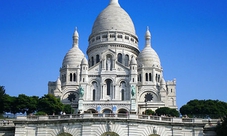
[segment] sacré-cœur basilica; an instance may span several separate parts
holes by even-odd
[[[110,0],[109,4],[97,17],[93,25],[91,33],[88,38],[89,44],[87,48],[87,59],[79,47],[79,33],[76,29],[73,35],[73,44],[71,49],[66,54],[63,60],[59,77],[56,82],[48,82],[48,93],[52,94],[57,97],[65,104],[71,104],[76,114],[77,113],[83,113],[87,111],[94,113],[122,113],[135,112],[141,115],[147,109],[155,110],[160,107],[168,107],[176,109],[176,80],[168,81],[165,80],[163,74],[163,69],[158,55],[152,47],[151,41],[152,37],[148,27],[145,33],[145,45],[139,45],[144,47],[142,51],[139,50],[138,39],[133,22],[128,14],[120,5],[117,0]]]

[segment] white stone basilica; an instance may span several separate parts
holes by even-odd
[[[92,31],[88,39],[89,43],[87,50],[88,59],[86,58],[84,53],[79,49],[79,35],[76,29],[73,36],[73,47],[68,51],[63,60],[62,66],[60,69],[60,75],[56,82],[48,82],[48,93],[60,98],[63,103],[72,105],[76,112],[82,113],[86,111],[90,111],[94,113],[120,113],[135,112],[141,115],[146,109],[150,109],[154,110],[160,107],[164,107],[177,108],[176,103],[176,80],[166,81],[163,76],[163,69],[161,65],[159,57],[151,45],[151,35],[148,28],[145,34],[145,47],[141,52],[138,47],[138,39],[133,22],[130,17],[124,9],[120,7],[118,0],[110,0],[109,4],[97,17],[93,25]]]

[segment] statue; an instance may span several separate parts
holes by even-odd
[[[81,86],[80,84],[79,91],[79,95],[81,99],[84,95],[84,90]]]
[[[107,58],[107,70],[110,70],[111,65],[111,61],[110,58]]]
[[[112,123],[110,120],[107,124],[107,128],[110,133],[112,131],[111,127]]]
[[[157,130],[154,126],[153,129],[153,134],[157,134]]]
[[[135,94],[135,88],[132,84],[131,89],[132,87],[131,94],[133,98]]]

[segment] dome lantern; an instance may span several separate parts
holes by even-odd
[[[77,27],[76,26],[73,36],[73,48],[74,46],[78,47],[79,41],[79,35],[77,31]]]

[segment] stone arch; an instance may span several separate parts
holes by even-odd
[[[127,53],[125,56],[125,60],[124,58],[125,62],[125,66],[129,66],[129,55]]]
[[[58,134],[57,136],[74,136],[68,133],[63,132],[63,133]]]
[[[98,113],[97,110],[96,110],[92,108],[91,108],[86,111],[89,113]]]
[[[129,111],[123,108],[122,108],[118,110],[118,113],[127,113]]]
[[[120,86],[122,82],[124,82],[126,87],[127,85],[128,87],[128,83],[126,79],[118,79],[118,81],[116,81],[116,85],[119,85]]]
[[[106,132],[101,135],[102,136],[120,136],[120,135],[114,132]]]
[[[149,93],[153,94],[153,102],[160,101],[161,100],[160,95],[155,92],[155,90],[147,90],[145,89],[140,91],[143,92],[139,94],[139,101],[144,102],[144,98],[147,93]]]
[[[96,62],[97,64],[100,60],[100,57],[98,53],[96,56]]]
[[[90,88],[91,100],[93,100],[93,101],[97,99],[98,99],[97,97],[98,93],[97,95],[98,92],[97,92],[99,88],[98,82],[94,80],[90,83]]]
[[[159,136],[161,135],[155,134],[151,134],[148,136]]]
[[[118,62],[121,63],[123,62],[123,55],[120,53],[118,53],[117,58]]]
[[[72,90],[68,88],[67,89],[63,91],[61,98],[60,98],[62,102],[66,103],[70,103],[70,100],[68,99],[68,95],[73,94],[75,94],[76,98],[74,101],[74,102],[78,102],[79,98],[79,94],[77,90],[79,89],[74,90],[76,89],[72,89]]]
[[[106,57],[106,70],[112,70],[113,66],[113,56],[111,54],[107,54]]]
[[[106,108],[102,110],[102,112],[108,114],[112,113],[112,110],[108,108]]]

